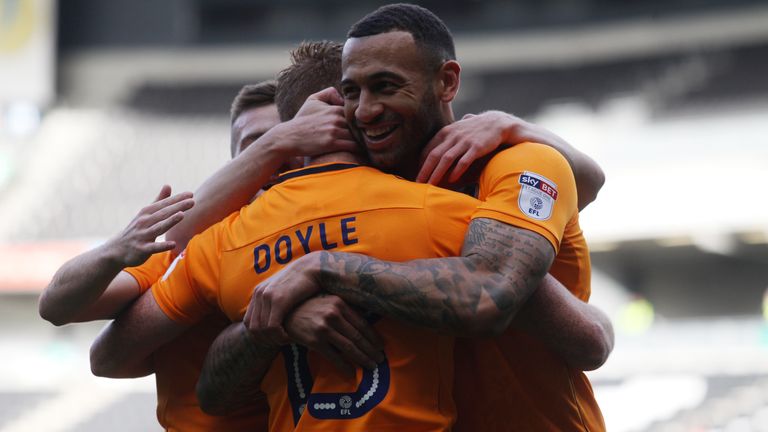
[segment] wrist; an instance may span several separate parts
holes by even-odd
[[[265,141],[264,144],[263,151],[278,156],[282,161],[290,157],[298,156],[297,147],[293,137],[293,133],[292,121],[289,121],[278,124],[268,131],[261,139]]]
[[[126,254],[123,247],[120,244],[120,240],[117,238],[112,238],[99,247],[99,256],[108,266],[119,271],[128,266],[126,260]]]
[[[527,122],[513,115],[500,111],[496,111],[499,117],[498,123],[502,125],[502,142],[506,144],[517,144],[523,142],[530,141],[531,139],[527,125]]]
[[[318,251],[316,252],[312,252],[301,258],[301,262],[298,266],[305,276],[309,278],[319,286],[321,286],[321,281],[326,280],[329,273],[326,264],[330,255],[327,251]]]
[[[280,350],[280,345],[279,345],[266,339],[257,338],[255,334],[248,329],[244,322],[241,322],[239,328],[240,337],[248,346],[252,352],[257,352],[261,354],[276,352]]]

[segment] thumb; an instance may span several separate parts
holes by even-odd
[[[316,100],[332,105],[343,106],[344,101],[336,88],[332,87],[329,87],[325,89],[310,96],[308,99],[312,99]]]

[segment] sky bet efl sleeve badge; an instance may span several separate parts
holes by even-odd
[[[557,187],[555,183],[548,179],[538,174],[530,172],[523,172],[519,178],[521,189],[518,202],[521,211],[530,218],[538,220],[548,220],[551,216],[553,207],[558,196]]]

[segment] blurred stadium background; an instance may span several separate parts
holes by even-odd
[[[453,31],[464,75],[456,114],[500,108],[549,127],[601,162],[608,180],[598,200],[581,214],[594,262],[593,301],[611,314],[617,329],[616,350],[606,365],[591,376],[610,431],[768,431],[768,213],[768,3],[758,0],[490,0],[419,1],[442,17]],[[287,64],[287,50],[303,38],[343,40],[348,25],[384,2],[225,0],[112,0],[0,0],[0,431],[155,431],[153,379],[114,381],[90,377],[86,351],[101,323],[54,328],[37,317],[36,298],[60,263],[115,234],[168,182],[177,191],[195,189],[207,175],[228,159],[228,105],[241,85],[269,78]]]

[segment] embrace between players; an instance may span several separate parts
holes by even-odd
[[[460,71],[449,30],[432,12],[414,5],[395,4],[379,8],[353,25],[344,46],[329,42],[304,43],[292,52],[292,64],[272,82],[244,87],[232,106],[232,161],[207,180],[196,193],[171,195],[168,186],[115,239],[64,264],[40,298],[40,315],[56,324],[114,317],[91,347],[91,367],[96,375],[128,378],[156,373],[159,423],[168,431],[390,431],[601,431],[606,428],[584,371],[598,368],[614,346],[611,326],[604,314],[586,303],[590,294],[590,260],[577,212],[594,199],[604,179],[598,165],[552,133],[501,112],[487,112],[454,121],[451,104],[459,89]],[[473,191],[473,197],[441,188],[436,184]],[[165,243],[155,238],[167,232]]]

